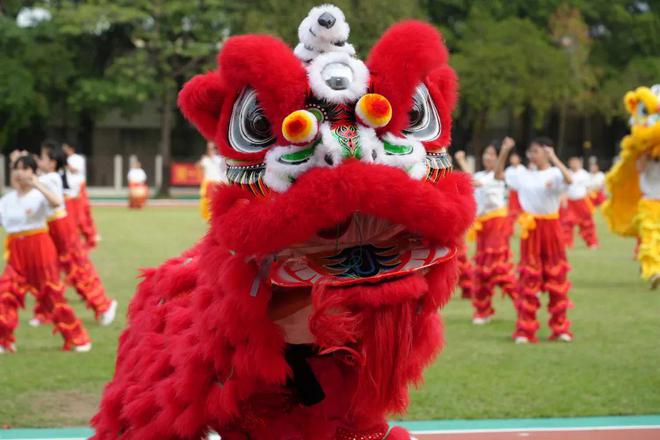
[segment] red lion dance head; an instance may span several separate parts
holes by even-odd
[[[450,139],[451,113],[456,101],[456,75],[447,64],[448,54],[437,31],[430,25],[410,20],[391,27],[373,48],[365,64],[354,56],[343,14],[333,6],[314,7],[299,29],[301,42],[294,52],[273,36],[252,35],[229,38],[218,57],[218,69],[192,78],[179,94],[180,109],[207,139],[214,141],[227,160],[229,184],[215,193],[209,233],[191,250],[147,272],[129,311],[129,326],[121,337],[115,375],[105,391],[99,414],[93,419],[97,439],[201,439],[214,430],[225,439],[409,439],[409,434],[401,428],[388,429],[385,416],[406,410],[408,384],[421,381],[423,368],[433,359],[443,343],[438,309],[448,300],[456,280],[455,250],[473,217],[475,208],[469,179],[453,172],[445,149]]]

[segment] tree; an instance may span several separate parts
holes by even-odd
[[[211,67],[219,46],[228,33],[227,22],[222,12],[225,4],[222,0],[93,0],[82,3],[71,1],[52,9],[53,19],[63,33],[79,38],[101,38],[106,35],[117,34],[122,36],[125,44],[120,44],[110,58],[101,75],[80,81],[77,88],[71,93],[70,101],[77,109],[90,108],[98,113],[113,108],[119,108],[126,114],[137,110],[148,100],[155,98],[160,102],[161,128],[159,151],[163,159],[163,182],[158,194],[162,196],[169,196],[170,174],[171,136],[176,108],[176,93],[181,83],[196,73]]]
[[[16,9],[0,11],[0,85],[0,145],[6,145],[19,130],[31,125],[35,120],[45,121],[50,115],[60,110],[60,104],[67,91],[70,78],[76,74],[72,56],[58,36],[56,28],[50,23],[46,22],[39,25],[19,27],[16,21]]]
[[[587,114],[588,102],[591,96],[591,91],[595,88],[596,82],[589,61],[590,50],[592,41],[589,35],[589,30],[578,9],[562,4],[549,19],[549,26],[554,42],[563,50],[569,69],[570,74],[562,84],[563,91],[559,106],[559,127],[557,139],[558,152],[560,152],[564,144],[567,118],[567,114],[570,108],[574,108],[581,114]]]
[[[473,136],[472,143],[479,144],[489,118],[495,112],[506,109],[519,117],[527,107],[532,109],[536,117],[536,123],[540,125],[544,116],[561,96],[560,91],[569,74],[568,64],[558,49],[552,45],[544,32],[529,20],[511,17],[503,20],[495,20],[489,15],[474,11],[465,23],[461,38],[455,42],[456,52],[451,59],[459,74],[462,100],[458,119],[467,121],[472,128]]]
[[[254,0],[247,2],[235,2],[228,4],[227,14],[230,20],[232,34],[253,33],[266,33],[283,38],[289,45],[294,46],[298,41],[297,31],[299,23],[303,20],[311,8],[324,2],[314,0]],[[387,28],[393,24],[405,18],[425,18],[424,10],[417,0],[387,1],[377,0],[337,0],[332,2],[339,7],[345,14],[351,29],[350,41],[355,47],[360,56],[365,57],[372,46]]]

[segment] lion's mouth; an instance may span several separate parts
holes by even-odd
[[[331,286],[348,286],[357,284],[387,282],[418,271],[423,271],[432,266],[453,257],[455,250],[446,247],[434,245],[420,235],[408,230],[404,226],[393,224],[383,219],[359,213],[354,213],[344,221],[330,228],[320,230],[313,238],[305,242],[290,246],[277,254],[270,273],[272,285],[287,288],[309,286],[320,284]]]

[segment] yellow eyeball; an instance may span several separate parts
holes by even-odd
[[[282,132],[284,137],[293,144],[302,145],[312,142],[317,136],[319,132],[319,123],[315,116],[310,112],[306,110],[298,110],[289,114],[284,120],[282,124]]]
[[[366,126],[374,128],[380,128],[386,126],[390,121],[392,117],[392,108],[390,103],[387,98],[379,94],[371,93],[373,94],[366,94],[359,99],[356,105],[356,115],[361,123]]]

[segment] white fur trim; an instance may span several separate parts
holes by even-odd
[[[324,4],[319,6],[312,8],[308,14],[299,25],[298,32],[299,41],[311,49],[319,51],[328,51],[337,50],[332,48],[342,49],[342,46],[335,46],[334,43],[343,41],[347,43],[350,33],[350,27],[346,21],[344,13],[336,6],[329,4]],[[319,17],[324,13],[328,13],[334,17],[336,21],[330,29],[321,26],[318,22]]]
[[[378,137],[374,129],[360,124],[358,124],[359,141],[362,151],[362,161],[370,163],[378,162],[380,157],[384,156],[385,154],[382,141]],[[376,157],[374,159],[374,152],[376,153]]]
[[[300,151],[302,147],[294,146],[278,146],[271,148],[265,157],[266,167],[264,177],[264,183],[270,188],[278,192],[284,192],[291,186],[291,179],[294,179],[304,172],[316,166],[316,155],[311,156],[308,161],[298,164],[286,164],[279,161],[280,157],[283,155]]]
[[[316,153],[323,164],[330,166],[325,160],[325,156],[328,155],[332,158],[333,166],[339,165],[343,160],[341,146],[332,133],[328,123],[323,123],[321,126],[321,132],[322,142],[317,147]]]
[[[369,72],[365,64],[361,61],[345,53],[335,52],[319,55],[307,66],[309,82],[312,91],[317,97],[325,99],[333,103],[347,103],[356,101],[368,91]],[[325,67],[333,63],[339,63],[347,65],[353,71],[353,80],[347,89],[343,90],[335,90],[328,86],[323,79],[322,74]]]
[[[413,150],[410,154],[404,155],[388,155],[383,149],[382,154],[379,154],[375,162],[397,167],[406,171],[414,179],[420,180],[426,176],[426,150],[421,142],[411,137],[399,137],[387,132],[382,138],[385,142],[395,145],[411,146]]]
[[[298,59],[306,63],[312,61],[319,53],[313,50],[308,50],[303,43],[299,43],[294,49],[294,53]]]
[[[268,187],[277,192],[284,192],[292,185],[292,180],[297,178],[304,173],[309,170],[316,167],[332,167],[337,166],[342,163],[341,147],[332,134],[328,123],[323,123],[320,129],[322,138],[321,142],[317,145],[313,154],[307,161],[299,164],[286,164],[279,161],[281,156],[287,154],[300,151],[301,147],[297,146],[276,146],[270,149],[265,157],[266,168],[264,176],[264,182]],[[326,162],[326,156],[332,157],[332,165]]]

